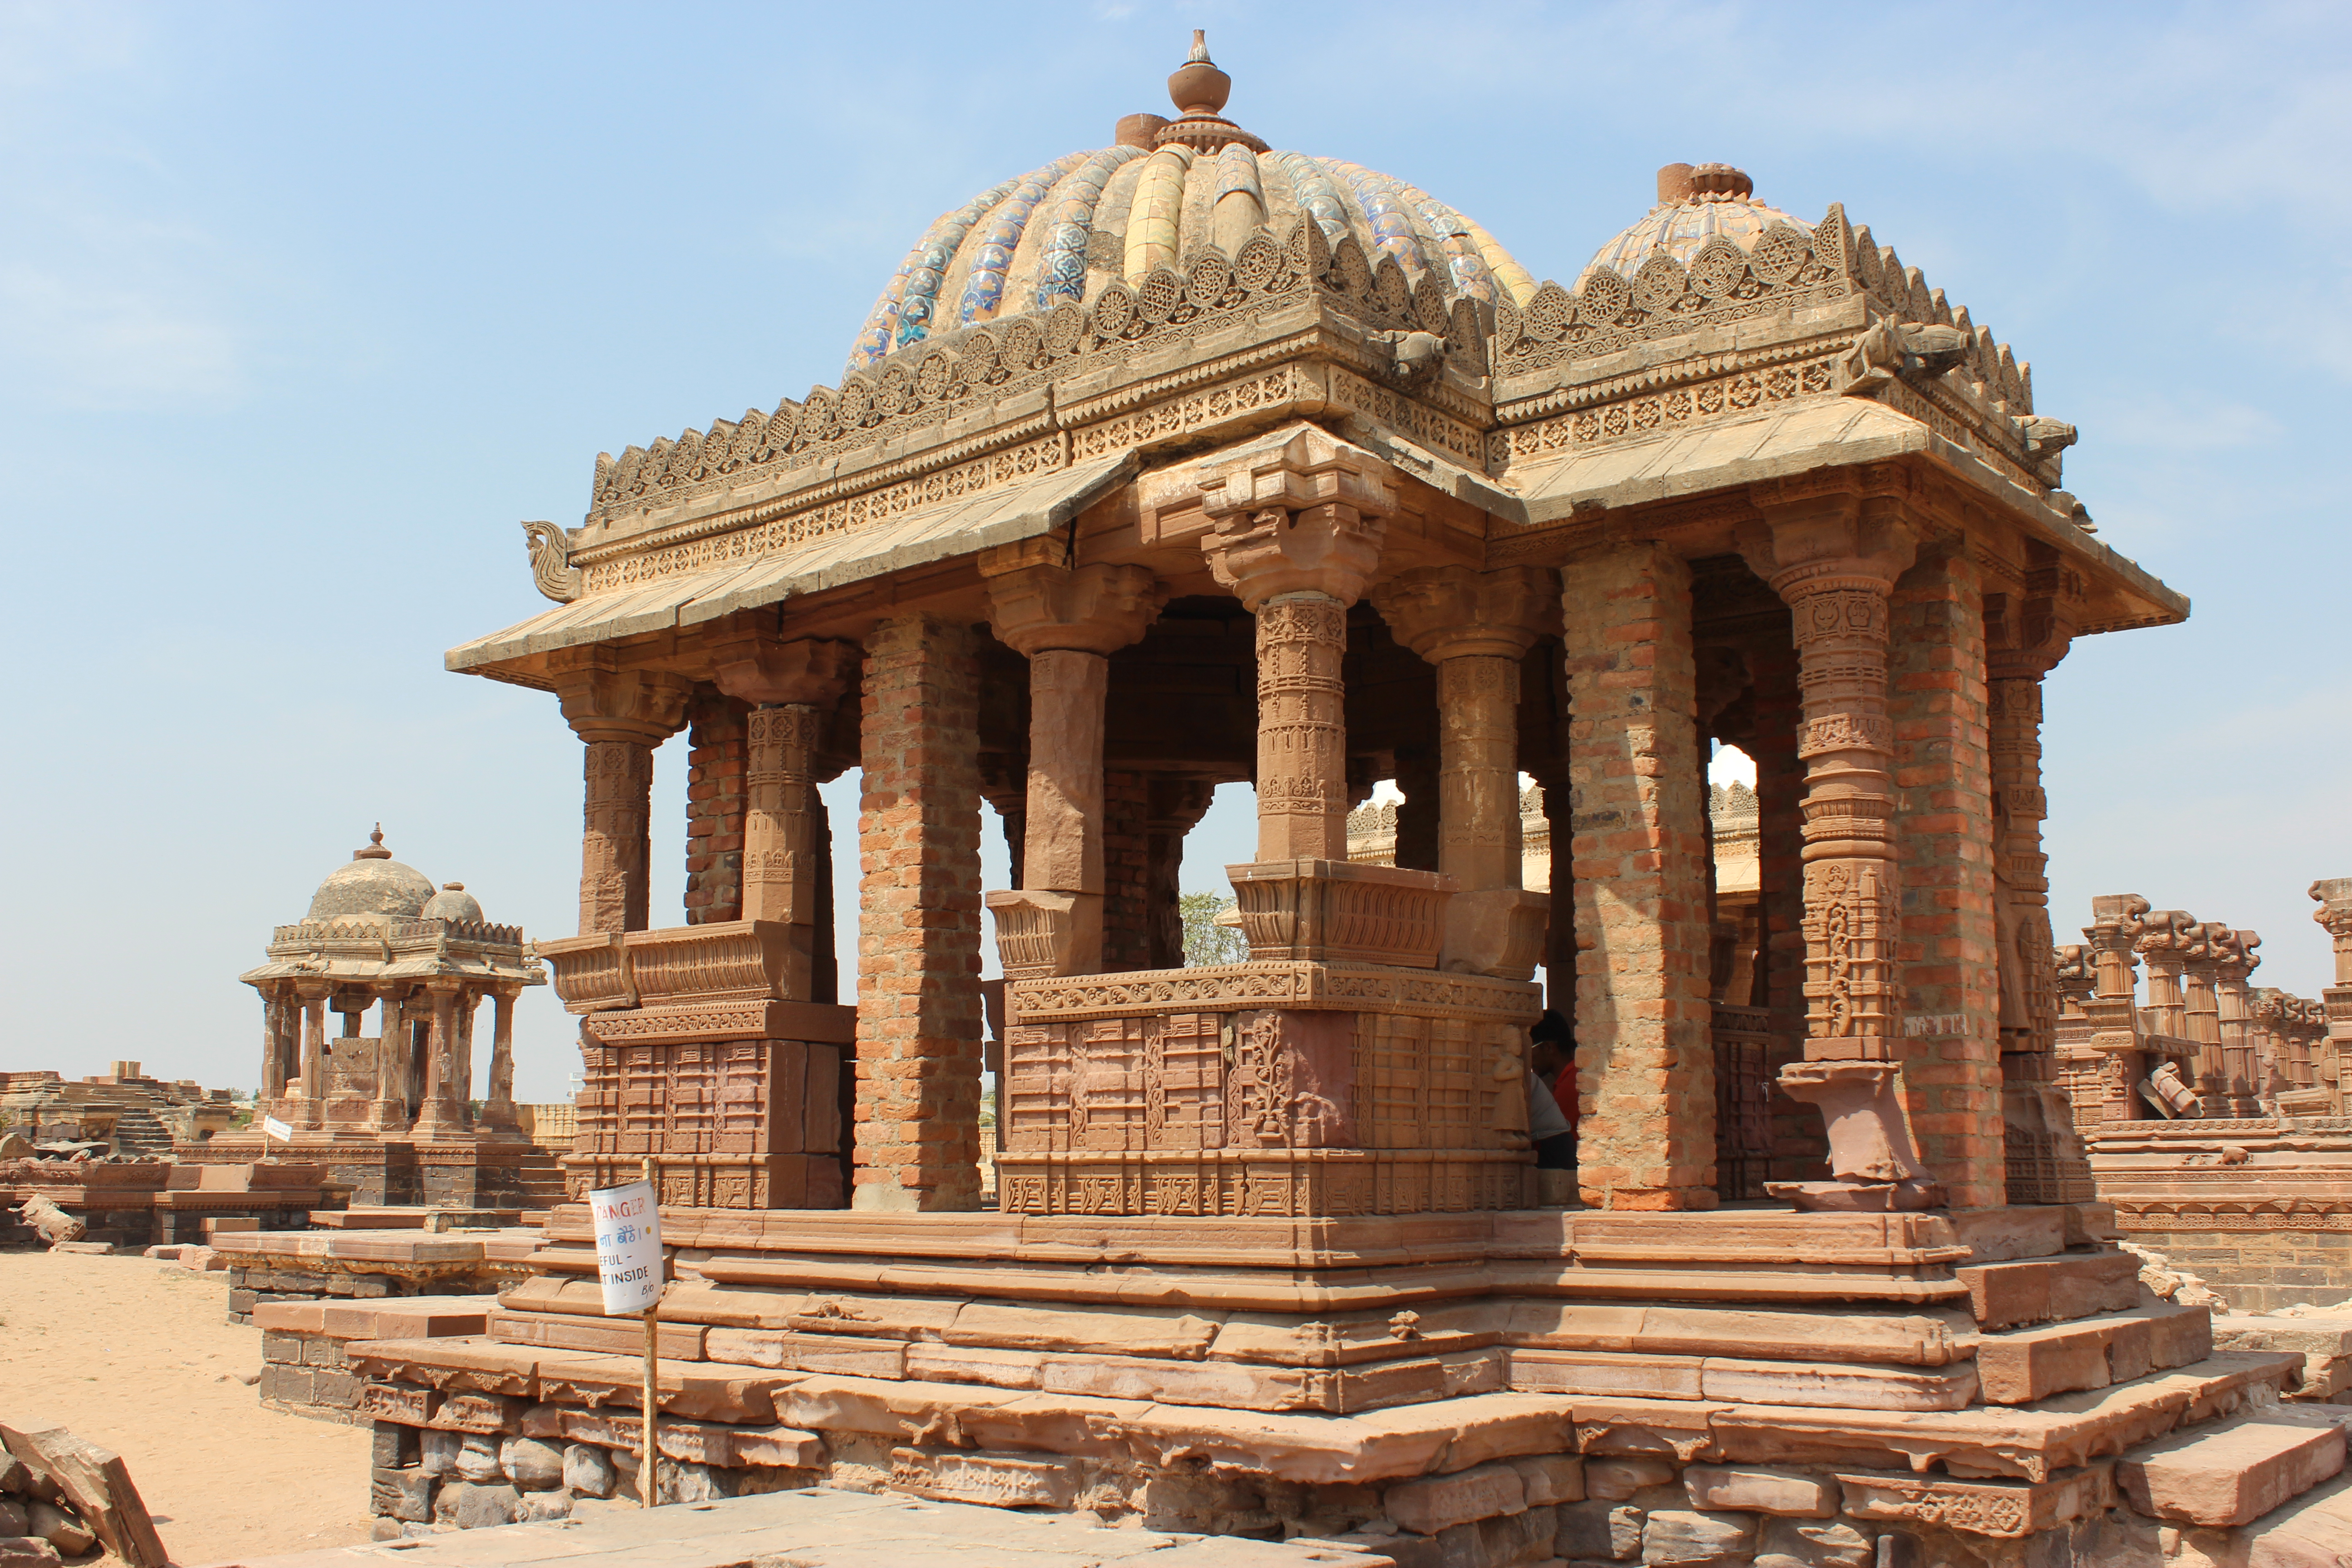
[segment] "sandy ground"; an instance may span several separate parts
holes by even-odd
[[[121,1451],[176,1564],[201,1564],[366,1541],[369,1430],[264,1411],[255,1388],[236,1380],[261,1367],[260,1331],[226,1323],[227,1276],[142,1258],[10,1251],[0,1259],[0,1419],[62,1423],[82,1437]]]

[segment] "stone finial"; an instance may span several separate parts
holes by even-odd
[[[1211,116],[1218,114],[1229,100],[1233,79],[1214,65],[1206,49],[1204,29],[1194,29],[1188,61],[1168,79],[1168,91],[1180,114]]]
[[[354,851],[352,857],[353,860],[389,859],[393,853],[383,847],[383,834],[379,821],[371,834],[369,846]]]
[[[1753,183],[1744,172],[1722,163],[1675,163],[1661,166],[1657,172],[1657,201],[1660,205],[1730,201],[1747,201],[1752,197]]]

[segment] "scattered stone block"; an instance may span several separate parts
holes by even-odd
[[[1584,1500],[1586,1494],[1583,1474],[1584,1462],[1580,1457],[1562,1455],[1517,1457],[1507,1462],[1520,1477],[1528,1508]]]
[[[2342,1471],[2346,1459],[2346,1431],[2333,1421],[2295,1419],[2274,1410],[2195,1429],[2129,1450],[2116,1465],[2116,1480],[2138,1512],[2170,1521],[2208,1526],[2231,1526],[2247,1523]]]
[[[0,1538],[0,1568],[58,1568],[62,1561],[55,1547],[39,1537]]]
[[[163,1568],[169,1558],[120,1454],[79,1439],[61,1426],[16,1429],[0,1423],[0,1445],[26,1469],[53,1479],[62,1497],[105,1546],[132,1568]]]
[[[1798,1472],[1744,1467],[1694,1466],[1684,1470],[1683,1481],[1694,1510],[1733,1510],[1796,1517],[1828,1518],[1838,1512],[1838,1490],[1832,1483]]]
[[[1877,1553],[1872,1538],[1846,1524],[1816,1522],[1789,1518],[1773,1518],[1763,1522],[1756,1568],[1874,1568]]]
[[[570,1493],[560,1489],[525,1491],[522,1495],[517,1513],[517,1522],[568,1518],[572,1510],[572,1499]]]
[[[108,1256],[115,1253],[116,1248],[112,1243],[91,1241],[74,1240],[53,1243],[49,1248],[50,1252],[99,1256]]]
[[[1450,1475],[1426,1478],[1389,1488],[1382,1498],[1385,1514],[1407,1531],[1430,1536],[1454,1525],[1522,1511],[1528,1507],[1524,1483],[1516,1469],[1506,1464],[1480,1466]]]
[[[87,1551],[96,1542],[95,1533],[54,1503],[36,1500],[27,1509],[27,1533],[47,1541],[62,1556],[76,1556]]]

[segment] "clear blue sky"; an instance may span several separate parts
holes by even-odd
[[[1003,15],[948,6],[0,5],[0,418],[13,732],[0,776],[0,1068],[97,1072],[116,1057],[215,1085],[255,1081],[260,1008],[234,978],[380,817],[399,856],[544,936],[574,929],[580,752],[548,696],[442,673],[444,648],[534,611],[518,519],[578,520],[595,455],[832,382],[878,286],[929,218],[1008,174],[1107,139],[1118,115],[1158,108],[1195,25],[1236,81],[1231,112],[1277,146],[1349,157],[1412,181],[1480,219],[1538,275],[1570,279],[1597,246],[1647,208],[1658,163],[1723,159],[1752,173],[1759,197],[1811,219],[1834,199],[2033,363],[2038,408],[2082,426],[2066,468],[2107,541],[2196,599],[2187,626],[2085,640],[2053,680],[2048,742],[2057,924],[2079,926],[2094,892],[2127,890],[2265,933],[2264,982],[2315,995],[2328,971],[2305,885],[2352,870],[2342,453],[2352,361],[2352,236],[2338,168],[2352,131],[2347,13],[2339,6],[1043,5]],[[559,1096],[572,1065],[568,1022],[544,990],[524,1003],[518,1093]],[[684,742],[658,760],[656,919],[677,918]],[[1222,807],[1188,880],[1247,852],[1244,809]]]

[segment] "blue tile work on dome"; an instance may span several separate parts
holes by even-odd
[[[1346,161],[1325,158],[1315,161],[1344,181],[1362,208],[1379,251],[1394,257],[1411,279],[1416,279],[1429,265],[1402,200],[1401,184],[1389,176]]]
[[[1007,272],[1033,210],[1065,176],[1087,160],[1084,153],[1073,153],[1028,175],[989,214],[977,253],[973,258],[958,306],[958,324],[966,326],[993,318],[1001,306]]]
[[[1035,297],[1036,310],[1045,312],[1059,300],[1083,301],[1087,268],[1087,257],[1099,202],[1112,176],[1126,163],[1146,155],[1140,148],[1121,145],[1095,153],[1055,190]]]
[[[1336,185],[1319,163],[1297,153],[1279,152],[1271,154],[1279,168],[1289,177],[1298,204],[1312,215],[1328,240],[1335,245],[1349,231],[1348,209]]]

